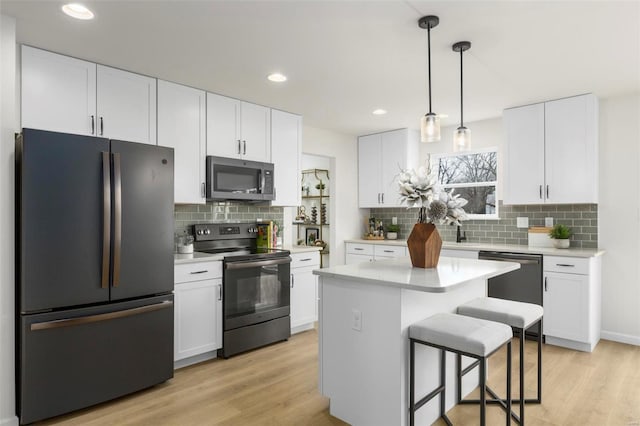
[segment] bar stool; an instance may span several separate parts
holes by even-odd
[[[520,302],[489,297],[480,297],[458,307],[457,312],[461,315],[497,322],[511,326],[520,337],[519,385],[520,398],[512,401],[518,403],[520,408],[520,417],[513,415],[520,424],[524,426],[524,403],[541,403],[542,374],[541,370],[542,358],[542,327],[543,307],[535,304]],[[524,393],[524,355],[525,331],[537,323],[541,325],[537,340],[538,349],[537,399],[526,399]],[[477,361],[461,371],[461,357],[458,356],[457,376],[459,389],[464,375],[477,365]],[[500,403],[506,410],[506,404],[504,399],[498,397],[488,386],[487,391],[494,399],[488,403]],[[461,394],[458,392],[458,400],[462,403],[478,403],[478,400],[461,400]]]
[[[480,365],[480,426],[486,426],[486,359],[503,346],[507,344],[507,396],[506,401],[507,413],[511,412],[511,402],[510,398],[511,386],[511,348],[512,332],[511,328],[504,324],[450,313],[439,313],[415,323],[409,327],[410,351],[410,385],[409,406],[410,426],[414,426],[416,411],[440,393],[440,416],[448,425],[452,425],[445,412],[446,378],[446,351],[475,358]],[[415,347],[416,343],[440,349],[441,353],[440,368],[440,382],[437,388],[416,402],[415,397]],[[506,424],[510,425],[510,415],[506,414]]]

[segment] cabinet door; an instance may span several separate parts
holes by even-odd
[[[359,208],[379,207],[381,199],[381,191],[380,187],[381,177],[381,149],[382,139],[380,134],[361,136],[358,141],[358,186]]]
[[[557,273],[551,272],[545,272],[544,291],[543,296],[544,316],[543,320],[544,334],[549,336],[583,342],[587,342],[589,338],[588,328],[589,324],[589,284],[587,275]]]
[[[218,349],[222,347],[222,279],[216,279],[176,284],[174,292],[175,301],[174,310],[174,336],[175,340],[174,347],[174,361],[186,358]]]
[[[312,323],[317,320],[316,309],[316,296],[317,276],[313,275],[312,268],[298,268],[292,269],[291,284],[291,309],[290,313],[291,319],[291,327],[293,328]]]
[[[407,168],[408,131],[407,128],[390,132],[386,132],[381,135],[381,169],[375,171],[381,174],[381,204],[385,207],[401,207],[398,188],[398,179],[400,171]]]
[[[374,259],[372,255],[361,255],[349,253],[345,253],[345,264],[353,264],[365,262],[372,262]]]
[[[237,158],[241,157],[240,122],[240,101],[235,99],[210,93],[207,93],[207,140],[206,151],[207,155]]]
[[[174,147],[174,199],[175,203],[196,204],[204,204],[205,164],[205,140],[206,134],[205,109],[206,95],[204,91],[199,90],[169,82],[158,80],[158,146]]]
[[[506,136],[506,157],[504,161],[505,176],[504,181],[504,204],[540,204],[544,202],[544,172],[545,168],[544,143],[544,130],[545,126],[544,103],[504,110],[504,121]]]
[[[240,132],[242,143],[242,158],[254,161],[271,162],[270,135],[270,109],[266,107],[245,102],[241,102],[241,132]]]
[[[598,203],[598,171],[597,149],[598,127],[597,101],[594,95],[584,95],[549,102],[545,102],[545,164],[546,184],[545,191],[548,203]]]
[[[109,67],[97,65],[97,110],[98,118],[97,123],[98,135],[108,138],[156,145],[156,79],[133,73]]]
[[[96,64],[56,54],[22,45],[21,96],[21,113],[22,127],[83,135],[95,135],[96,127]]]
[[[275,110],[271,110],[271,158],[275,168],[274,181],[276,197],[271,206],[297,206],[301,204],[300,158],[301,146],[302,116]]]

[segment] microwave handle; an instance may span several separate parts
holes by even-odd
[[[264,174],[262,169],[261,168],[258,172],[258,178],[260,182],[260,189],[259,193],[263,194],[265,190],[265,183],[266,185],[265,178],[265,174]]]

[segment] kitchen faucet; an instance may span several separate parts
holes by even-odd
[[[457,227],[456,238],[456,242],[459,243],[460,243],[467,240],[466,233],[465,231],[461,231],[461,227],[459,224]]]

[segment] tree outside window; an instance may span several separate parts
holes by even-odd
[[[467,200],[468,204],[464,208],[470,218],[475,219],[497,218],[497,200],[496,196],[497,178],[497,150],[492,150],[460,154],[453,154],[434,157],[438,171],[438,181],[444,189],[454,188],[456,193]]]

